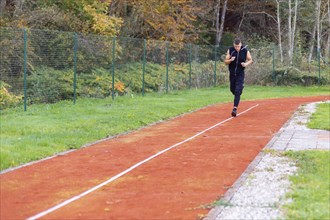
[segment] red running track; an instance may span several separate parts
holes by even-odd
[[[103,141],[82,149],[1,174],[1,219],[26,219],[37,215],[77,196],[108,180],[144,160],[172,146],[173,148],[155,157],[148,160],[114,180],[90,193],[46,214],[42,215],[40,219],[194,219],[199,218],[207,214],[209,210],[209,205],[221,197],[226,191],[239,177],[258,154],[301,104],[330,99],[326,96],[249,101],[241,102],[239,112],[254,107],[238,117],[230,119],[231,104],[220,104],[207,107],[200,110],[111,139]],[[211,129],[210,127],[222,121],[222,123]],[[191,141],[186,139],[195,136]]]

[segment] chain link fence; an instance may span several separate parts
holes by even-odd
[[[295,51],[292,57],[292,61],[290,62],[288,51],[286,46],[283,46],[282,53],[278,46],[273,46],[273,56],[272,60],[273,64],[272,77],[272,81],[274,85],[301,85],[305,86],[320,85],[325,85],[330,83],[330,58],[322,57],[322,52],[315,47],[311,53],[310,49],[304,51],[298,47],[295,48]]]
[[[26,110],[28,105],[36,103],[53,103],[63,100],[73,100],[75,103],[78,97],[104,98],[137,93],[144,94],[148,92],[154,92],[167,93],[172,91],[196,88],[202,88],[228,84],[229,79],[227,66],[223,63],[228,46],[208,46],[120,37],[114,37],[66,32],[43,30],[0,28],[0,48],[1,54],[0,67],[1,75],[1,86],[0,109],[21,105]],[[322,59],[319,53],[315,53],[309,60],[300,53],[295,53],[293,64],[289,65],[280,59],[279,50],[273,46],[259,48],[249,48],[255,63],[246,69],[246,83],[262,85],[286,85],[297,84],[302,85],[325,84],[329,82],[329,63]]]

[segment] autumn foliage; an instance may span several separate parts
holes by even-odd
[[[6,89],[9,88],[10,88],[10,86],[2,81],[0,81],[0,110],[3,109],[10,107],[14,107],[15,106],[22,100],[22,96],[17,96],[13,94],[12,94]]]
[[[125,92],[125,84],[123,82],[119,81],[118,81],[114,83],[114,89],[117,94],[118,92],[118,95],[123,95]]]

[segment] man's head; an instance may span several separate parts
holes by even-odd
[[[240,51],[242,44],[240,39],[239,38],[235,38],[234,43],[234,47],[237,52]]]

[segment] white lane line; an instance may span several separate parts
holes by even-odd
[[[42,212],[31,217],[27,218],[27,220],[34,220],[40,218],[65,206],[68,204],[73,202],[81,198],[102,187],[108,184],[124,175],[145,163],[162,154],[182,144],[187,142],[204,133],[228,121],[233,119],[233,117],[231,117],[214,125],[208,128],[185,140],[175,144],[170,147],[159,152],[140,162],[134,165],[122,172],[112,177],[106,181],[90,189],[59,204]],[[258,106],[260,104],[257,104],[238,114],[239,115],[243,114]]]

